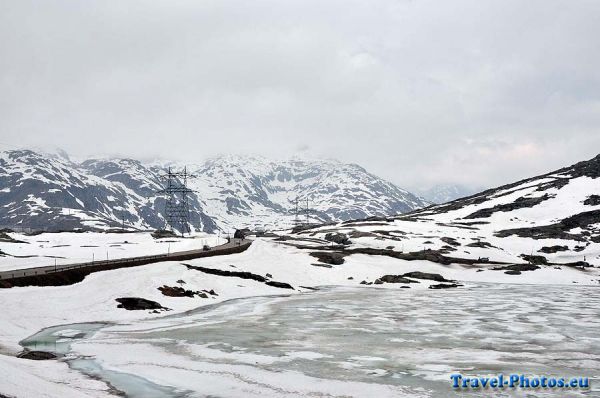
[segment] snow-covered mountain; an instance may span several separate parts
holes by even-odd
[[[245,156],[222,156],[194,165],[187,165],[188,171],[195,176],[188,181],[188,186],[195,191],[189,197],[190,216],[193,229],[207,231],[240,227],[254,227],[279,228],[287,226],[292,222],[296,198],[301,211],[307,207],[307,197],[312,221],[327,222],[374,216],[389,216],[410,211],[428,205],[428,202],[369,173],[359,166],[335,161],[297,159],[277,161]],[[66,154],[47,154],[26,150],[0,152],[0,227],[25,227],[50,230],[80,228],[101,229],[127,227],[141,229],[160,228],[165,226],[164,212],[165,198],[157,194],[163,187],[165,181],[162,177],[168,165],[181,169],[185,165],[174,163],[145,163],[130,159],[93,159],[77,162],[70,160]]]
[[[417,190],[416,193],[423,198],[435,204],[442,204],[464,197],[469,196],[482,190],[472,189],[462,185],[456,184],[440,184],[425,190]]]
[[[327,222],[378,215],[402,213],[428,205],[426,201],[392,184],[369,173],[361,167],[353,164],[345,164],[335,161],[313,161],[296,159],[284,161],[273,161],[255,157],[224,156],[207,161],[203,165],[192,167],[192,171],[198,178],[190,180],[190,187],[200,193],[199,198],[205,211],[219,224],[276,226],[281,224],[282,220],[289,222],[294,218],[295,202],[298,197],[298,210],[307,209],[307,199],[312,221]]]
[[[543,175],[530,178],[489,190],[451,202],[416,212],[419,217],[427,217],[439,221],[492,227],[496,236],[518,235],[506,231],[521,230],[520,235],[527,235],[539,239],[546,235],[550,237],[571,239],[583,242],[600,239],[594,236],[600,233],[600,156]]]
[[[352,241],[353,246],[414,252],[431,253],[432,259],[437,255],[445,255],[453,258],[475,260],[482,258],[500,262],[515,263],[527,260],[541,263],[568,264],[579,266],[600,265],[600,155],[594,158],[543,175],[530,178],[489,190],[444,204],[432,206],[406,214],[376,221],[357,221],[340,223],[336,226],[323,227],[323,233],[316,230],[306,231],[313,237],[323,237],[333,231],[346,234]]]

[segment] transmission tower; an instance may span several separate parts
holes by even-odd
[[[309,199],[307,195],[306,200],[306,207],[304,210],[305,215],[306,219],[306,225],[308,225],[310,220],[310,214],[309,203]]]
[[[166,223],[170,227],[171,231],[178,230],[183,237],[185,232],[190,233],[189,207],[188,202],[188,194],[194,192],[187,187],[187,179],[195,176],[188,174],[186,166],[182,171],[173,171],[169,166],[167,174],[162,177],[166,179],[165,188],[161,190],[157,193],[166,195],[165,212]]]
[[[294,215],[294,225],[302,225],[302,224],[306,225],[310,224],[310,213],[315,211],[309,207],[309,199],[308,197],[300,199],[298,196],[294,200],[290,201],[294,206],[292,211]],[[303,202],[306,201],[306,207],[302,208],[300,202]],[[301,219],[304,218],[304,221]]]
[[[294,215],[294,219],[293,223],[294,225],[298,225],[300,224],[299,213],[298,201],[298,197],[296,197],[293,201],[289,201],[294,205],[294,209],[292,211]]]

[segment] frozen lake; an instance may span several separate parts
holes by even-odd
[[[462,289],[414,291],[410,289],[341,288],[325,289],[309,294],[236,300],[182,314],[129,325],[69,325],[47,330],[29,339],[27,345],[67,352],[71,366],[106,380],[132,397],[205,396],[217,397],[370,396],[452,397],[465,396],[523,397],[532,396],[600,396],[600,288],[574,286],[497,285],[477,284]],[[581,376],[590,377],[591,391],[520,390],[456,392],[451,389],[450,375],[454,373],[480,376],[517,373],[562,377]]]

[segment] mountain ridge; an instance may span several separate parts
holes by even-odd
[[[495,267],[491,271],[505,270],[515,276],[521,272],[542,269],[533,275],[550,274],[564,266],[575,267],[583,272],[590,267],[600,266],[600,155],[593,158],[543,174],[510,183],[440,205],[434,205],[393,217],[374,219],[353,220],[299,232],[309,234],[311,238],[327,239],[327,234],[336,234],[339,240],[346,236],[354,249],[373,252],[378,250],[382,253],[397,253],[410,258],[428,258],[432,261],[459,262],[478,265],[473,270],[478,273],[486,270],[490,264],[519,264],[528,263],[526,269],[518,270]]]
[[[179,169],[187,166],[188,171],[197,177],[189,180],[188,185],[194,192],[188,196],[192,228],[208,232],[238,227],[256,227],[279,228],[287,226],[293,219],[292,211],[295,199],[308,197],[312,220],[320,222],[342,221],[349,218],[375,216],[390,216],[428,205],[428,202],[368,172],[359,165],[343,163],[335,160],[319,160],[295,158],[277,161],[255,156],[229,155],[214,157],[197,164],[186,164],[170,161],[144,162],[136,159],[106,157],[73,161],[67,153],[49,154],[26,150],[0,151],[0,226],[58,230],[78,228],[103,230],[113,228],[155,229],[164,227],[164,212],[165,198],[157,194],[164,186],[162,178],[168,166]]]

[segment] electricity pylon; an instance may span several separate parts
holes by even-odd
[[[167,174],[161,177],[166,179],[165,187],[157,193],[166,195],[165,212],[166,223],[170,227],[171,231],[178,230],[183,237],[186,232],[190,233],[188,194],[194,192],[187,187],[187,179],[195,176],[188,174],[186,166],[182,171],[173,171],[169,166]]]

